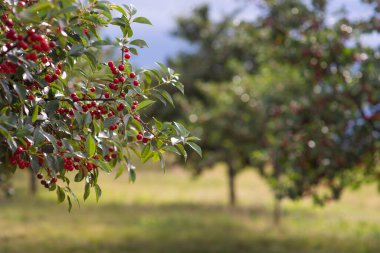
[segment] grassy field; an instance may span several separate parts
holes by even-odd
[[[43,253],[47,252],[62,253],[143,253],[222,253],[271,252],[309,253],[313,252],[350,253],[380,253],[380,197],[374,187],[368,186],[357,192],[347,192],[339,203],[333,203],[324,208],[314,207],[309,200],[295,203],[287,202],[283,204],[285,212],[281,226],[274,228],[272,220],[272,200],[270,192],[262,181],[252,172],[245,172],[238,177],[238,192],[239,206],[235,208],[226,207],[227,190],[223,169],[215,170],[196,180],[182,170],[169,170],[164,174],[156,169],[151,168],[138,171],[138,181],[134,184],[129,184],[126,176],[115,181],[112,175],[102,175],[103,197],[98,205],[92,198],[80,207],[74,207],[72,213],[68,213],[65,205],[55,205],[55,194],[50,194],[41,188],[36,198],[28,196],[25,187],[28,178],[22,173],[17,174],[16,187],[16,194],[12,200],[0,200],[0,253]],[[76,189],[80,194],[82,189]]]

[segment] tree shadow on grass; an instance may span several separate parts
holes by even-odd
[[[199,205],[191,203],[151,205],[135,204],[131,205],[113,204],[86,204],[80,209],[75,209],[69,215],[63,207],[54,205],[51,201],[39,199],[35,200],[25,199],[22,203],[20,200],[1,203],[0,214],[0,253],[7,253],[25,252],[32,253],[38,252],[73,253],[138,253],[142,252],[153,253],[166,253],[170,252],[187,253],[225,253],[266,252],[270,253],[295,252],[348,253],[365,252],[380,252],[378,241],[380,235],[379,230],[373,231],[373,237],[331,235],[328,231],[314,231],[305,226],[304,230],[296,231],[286,227],[274,228],[271,222],[271,211],[264,208],[230,208],[220,205]],[[305,210],[299,210],[303,216],[314,215]]]

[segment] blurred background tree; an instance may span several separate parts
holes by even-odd
[[[357,186],[368,179],[378,177],[375,165],[378,128],[376,120],[378,99],[375,91],[378,84],[375,71],[378,60],[376,50],[362,43],[362,36],[378,30],[376,14],[366,20],[352,21],[347,18],[347,13],[343,11],[337,14],[335,24],[328,24],[327,1],[313,1],[309,4],[300,0],[269,0],[259,2],[263,13],[258,19],[251,21],[236,21],[236,11],[217,22],[210,20],[208,6],[201,6],[188,17],[179,18],[174,35],[188,41],[193,49],[169,60],[169,64],[181,72],[187,97],[177,102],[180,109],[169,110],[168,115],[175,113],[189,124],[198,123],[195,134],[201,137],[205,155],[203,161],[189,159],[196,174],[219,163],[227,165],[230,203],[235,204],[234,177],[243,168],[257,168],[273,188],[276,199],[280,200],[287,197],[295,199],[311,195],[320,204],[339,197],[346,186]],[[370,107],[369,99],[375,104]]]

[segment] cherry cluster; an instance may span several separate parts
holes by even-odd
[[[51,177],[50,174],[51,174],[49,169],[48,171],[50,179],[46,180],[46,178],[45,180],[43,174],[39,173],[37,174],[37,178],[42,181],[40,181],[41,185],[42,185],[46,188],[50,188],[50,185],[55,185],[57,183],[58,179],[55,177]]]
[[[29,167],[30,167],[30,162],[26,160],[22,159],[25,148],[23,146],[19,146],[11,157],[10,159],[10,163],[13,165],[18,165],[19,168],[22,169]],[[30,142],[27,142],[27,148],[30,147]]]
[[[64,157],[63,160],[64,163],[64,167],[66,171],[72,171],[81,169],[85,169],[90,172],[91,171],[97,167],[96,165],[90,162],[88,162],[83,158],[78,157],[74,156],[76,157]]]

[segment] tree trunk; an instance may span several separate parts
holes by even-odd
[[[282,214],[281,205],[281,199],[277,197],[275,197],[274,202],[273,220],[276,226],[280,225],[281,221]]]
[[[229,202],[230,206],[235,206],[236,202],[236,193],[235,184],[236,172],[232,164],[230,162],[228,165],[228,169],[227,173],[228,175],[229,193]]]
[[[34,171],[31,171],[30,176],[30,193],[33,195],[35,195],[37,191],[37,184],[36,175],[32,172]]]

